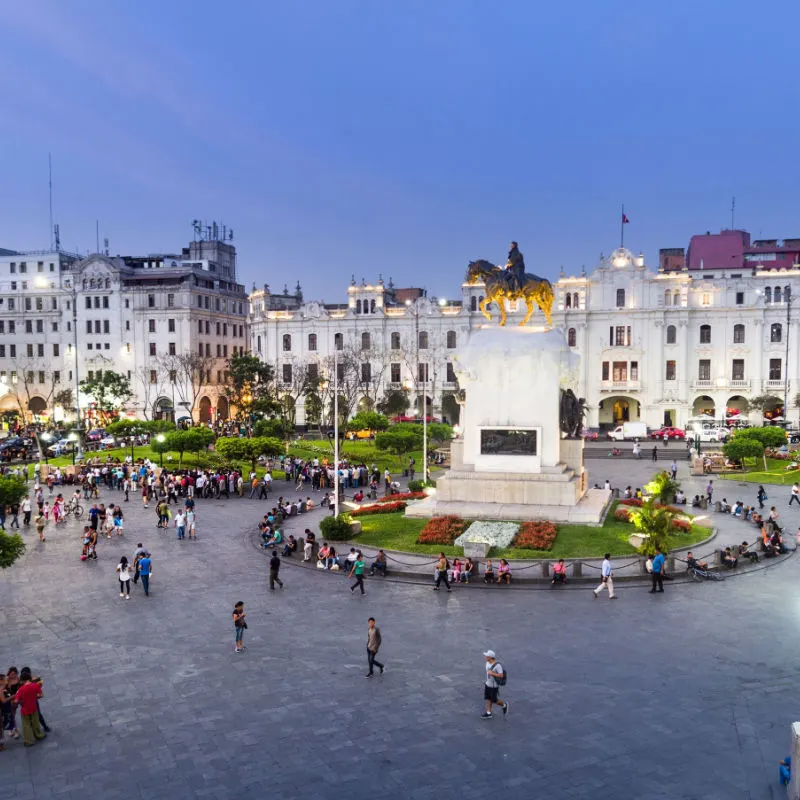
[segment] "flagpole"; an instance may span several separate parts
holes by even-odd
[[[625,221],[624,202],[621,207],[621,211],[620,222],[621,226],[620,245],[621,250],[624,246],[624,227]]]

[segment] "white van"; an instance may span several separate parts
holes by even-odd
[[[626,422],[609,431],[607,435],[609,439],[617,441],[630,440],[645,440],[647,437],[647,427],[645,422],[634,421],[636,422]]]

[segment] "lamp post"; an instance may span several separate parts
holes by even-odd
[[[165,440],[165,436],[163,433],[156,436],[156,440],[162,445]],[[160,467],[163,468],[163,449],[160,449],[159,453],[160,457]]]
[[[338,518],[339,514],[339,427],[338,404],[338,362],[337,351],[334,345],[334,379],[333,383],[334,391],[334,517]]]
[[[426,361],[424,373],[420,374],[420,366],[419,353],[420,349],[419,336],[419,307],[407,298],[406,303],[407,308],[414,314],[415,322],[415,339],[416,343],[415,354],[416,367],[417,375],[416,376],[417,382],[422,384],[422,399],[423,439],[423,485],[427,484],[428,469],[427,464],[427,394],[428,372],[428,364]]]
[[[75,432],[71,432],[67,437],[70,442],[72,442],[72,462],[73,466],[75,465],[76,455],[76,444],[80,439],[79,435]]]

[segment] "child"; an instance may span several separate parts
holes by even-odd
[[[498,573],[497,582],[502,583],[510,584],[511,576],[510,567],[506,559],[501,559],[500,564],[498,569]]]
[[[791,757],[787,756],[785,759],[779,762],[779,779],[780,785],[784,786],[784,785],[788,786],[790,782],[791,766]]]
[[[487,559],[485,567],[484,582],[485,584],[489,584],[494,582],[494,573],[491,559]]]
[[[462,565],[459,559],[455,557],[453,564],[451,572],[451,583],[459,583],[461,579]]]
[[[43,513],[46,521],[49,521],[50,508],[49,503],[48,501],[45,501],[43,505]]]

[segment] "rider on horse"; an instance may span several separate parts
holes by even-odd
[[[525,267],[523,254],[519,250],[517,242],[512,240],[507,262],[505,266],[505,278],[511,290],[520,292],[525,281]]]

